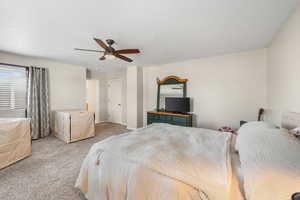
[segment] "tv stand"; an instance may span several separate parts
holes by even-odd
[[[147,114],[147,123],[148,125],[154,123],[166,123],[181,126],[192,127],[192,119],[193,115],[192,114],[174,113],[167,112],[153,111],[148,111]]]

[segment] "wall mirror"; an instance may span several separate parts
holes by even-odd
[[[186,82],[189,80],[185,79],[180,79],[179,77],[175,76],[169,76],[161,80],[157,79],[158,88],[157,101],[157,111],[165,111],[165,98],[168,97],[186,97]]]

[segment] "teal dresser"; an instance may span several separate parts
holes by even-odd
[[[163,112],[148,111],[147,114],[147,123],[148,125],[154,123],[166,123],[174,125],[190,127],[192,127],[192,114],[179,114]]]

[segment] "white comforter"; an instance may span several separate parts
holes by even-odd
[[[300,141],[291,135],[288,134],[287,131],[276,129],[255,129],[251,131],[240,132],[237,140],[244,179],[246,196],[248,200],[291,200],[292,193],[300,192]]]
[[[104,200],[108,199],[119,200],[123,199],[138,200],[150,199],[161,200],[173,199],[171,200],[186,200],[190,199],[197,200],[223,200],[230,199],[232,174],[229,155],[230,151],[229,145],[231,136],[230,134],[221,133],[206,129],[188,128],[162,124],[156,124],[133,132],[109,138],[94,145],[85,159],[75,186],[85,193],[89,200]]]

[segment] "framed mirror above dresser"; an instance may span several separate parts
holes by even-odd
[[[157,111],[165,111],[165,99],[169,97],[174,97],[182,98],[186,97],[186,91],[187,79],[180,79],[179,77],[175,76],[169,76],[161,80],[157,79],[157,88],[158,86],[157,93]]]
[[[193,115],[189,113],[190,111],[190,100],[187,96],[187,85],[188,79],[183,79],[176,76],[168,76],[161,80],[158,77],[156,81],[157,83],[157,102],[156,111],[147,111],[147,124],[158,123],[167,123],[175,125],[184,126],[192,126],[192,119]]]

